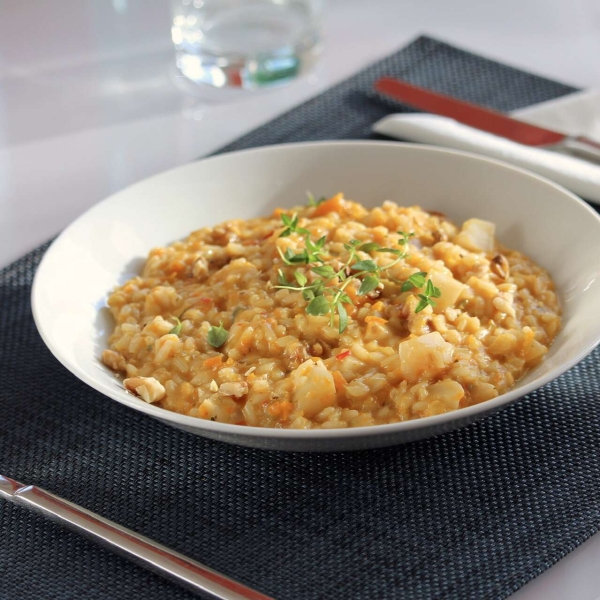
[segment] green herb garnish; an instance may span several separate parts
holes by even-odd
[[[182,328],[182,324],[179,318],[178,317],[174,317],[177,323],[176,324],[169,332],[169,334],[174,334],[178,336],[180,335]]]
[[[223,328],[222,321],[218,327],[212,326],[209,330],[207,338],[209,344],[216,348],[220,347],[224,344],[228,337],[228,331]]]
[[[286,227],[283,232],[280,233],[279,237],[287,237],[292,233],[305,234],[309,234],[309,231],[305,229],[298,226],[298,216],[295,212],[291,217],[285,213],[281,215],[281,219],[283,223]]]
[[[308,199],[308,205],[313,207],[317,206],[325,201],[326,201],[326,197],[322,196],[317,200],[310,191],[306,192]]]
[[[427,273],[425,272],[419,272],[410,276],[407,281],[404,282],[401,288],[401,292],[405,292],[410,291],[416,288],[421,288],[425,285]]]
[[[348,316],[344,304],[353,304],[345,290],[354,278],[360,282],[358,295],[366,295],[380,287],[382,277],[385,272],[407,256],[408,241],[414,234],[399,231],[398,248],[382,247],[374,242],[363,243],[359,240],[353,240],[343,245],[349,256],[338,270],[325,262],[324,256],[325,236],[316,241],[311,240],[309,232],[305,234],[305,248],[298,254],[288,248],[284,251],[277,249],[283,261],[287,266],[304,265],[311,273],[312,282],[309,283],[308,273],[296,269],[293,273],[294,281],[290,281],[282,269],[278,269],[277,288],[300,291],[307,302],[306,312],[310,315],[317,316],[329,315],[331,328],[335,323],[335,316],[338,315],[338,332],[343,333],[348,323]],[[388,264],[380,267],[373,259],[360,259],[357,255],[358,251],[368,253],[376,252],[392,254],[396,257]],[[281,216],[287,229],[280,235],[284,237],[288,229],[298,231],[296,216],[290,218]],[[419,273],[412,276],[410,289],[423,286],[416,285],[420,282]],[[433,293],[427,297],[436,297]]]
[[[441,295],[441,291],[439,288],[435,287],[431,280],[429,279],[426,286],[424,294],[417,294],[420,300],[415,310],[415,314],[423,310],[428,306],[435,307],[435,301],[432,300],[432,298],[439,298]]]

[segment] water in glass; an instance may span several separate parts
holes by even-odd
[[[311,66],[321,49],[321,24],[322,0],[173,0],[173,15],[172,38],[177,52],[177,66],[184,76],[193,81],[205,83],[217,87],[233,87],[254,88],[283,83],[292,79]]]

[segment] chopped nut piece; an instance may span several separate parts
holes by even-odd
[[[215,392],[219,391],[219,387],[216,381],[213,379],[211,382],[209,387],[210,391]]]
[[[431,216],[435,216],[446,219],[446,215],[444,213],[434,210],[432,210],[426,209],[427,214],[428,212]]]
[[[491,261],[491,271],[496,275],[502,279],[507,280],[510,274],[510,267],[508,261],[505,256],[501,254],[497,254]]]
[[[160,400],[165,397],[166,393],[165,387],[157,380],[152,377],[135,377],[125,379],[123,383],[126,389],[135,393],[148,403],[152,403]]]
[[[103,351],[102,356],[102,362],[110,368],[116,371],[126,371],[126,362],[123,356],[112,350],[107,349]]]
[[[384,285],[380,282],[376,288],[367,294],[368,297],[372,299],[378,299],[382,296]]]
[[[248,393],[248,384],[245,382],[229,382],[221,384],[219,388],[219,394],[226,396],[232,396],[238,398],[242,397]]]
[[[434,240],[435,243],[448,241],[448,235],[444,230],[438,229],[434,229],[432,232],[432,236]]]
[[[192,273],[194,277],[200,280],[205,279],[208,275],[209,269],[207,260],[203,257],[199,257],[195,262],[192,269]]]
[[[309,349],[310,355],[314,357],[318,357],[322,356],[323,352],[323,347],[319,342],[315,342],[317,343],[312,344]]]

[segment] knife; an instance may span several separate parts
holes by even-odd
[[[492,110],[420,87],[395,78],[385,77],[375,81],[374,87],[377,92],[420,110],[448,117],[471,127],[497,135],[525,145],[555,150],[564,150],[595,161],[600,161],[600,144],[584,136],[570,136],[518,120],[496,111]]]

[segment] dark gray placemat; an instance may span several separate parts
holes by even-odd
[[[511,111],[573,92],[575,88],[512,68],[467,52],[428,37],[421,37],[402,50],[374,64],[319,96],[297,107],[221,149],[221,152],[237,150],[270,144],[331,139],[355,139],[371,137],[371,125],[391,112],[411,111],[394,102],[381,100],[371,90],[374,81],[383,76],[394,76],[439,92],[502,111]]]
[[[470,427],[431,440],[383,450],[322,455],[276,453],[235,447],[195,437],[152,420],[102,396],[82,384],[53,358],[35,331],[29,304],[31,281],[45,246],[0,272],[0,473],[39,485],[200,560],[282,600],[341,599],[505,598],[596,532],[600,523],[600,415],[599,350],[558,380],[506,410]],[[504,110],[569,93],[572,88],[517,71],[422,37],[403,50],[236,142],[229,149],[283,141],[368,136],[371,122],[390,111],[390,106],[364,97],[372,79],[381,74],[395,75]],[[191,594],[20,508],[0,501],[0,599],[189,599]]]

